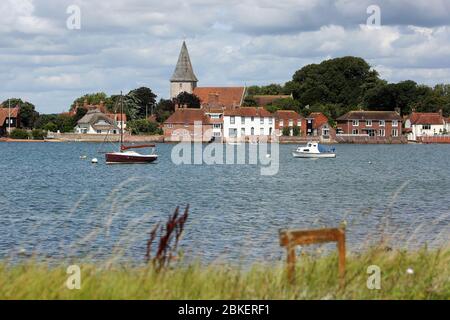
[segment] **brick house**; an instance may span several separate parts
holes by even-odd
[[[0,106],[0,136],[4,136],[5,135],[11,130],[11,131],[20,126],[20,108],[18,107],[11,108],[11,109]]]
[[[213,126],[208,116],[206,115],[205,110],[190,108],[176,108],[175,112],[163,123],[164,140],[170,142],[188,141],[207,142],[212,140],[212,130]],[[195,127],[196,123],[200,125],[198,128]]]
[[[356,136],[374,138],[376,137],[382,140],[385,139],[401,139],[402,133],[402,122],[403,120],[399,113],[395,111],[351,111],[337,119],[337,134],[343,136]]]
[[[279,134],[283,134],[283,129],[288,128],[291,136],[293,136],[293,129],[296,125],[300,130],[300,136],[304,133],[303,127],[304,129],[305,119],[301,115],[296,112],[292,110],[279,110],[274,113],[276,119],[275,126],[275,130],[278,130]]]
[[[318,137],[322,140],[329,141],[334,140],[336,135],[336,130],[329,123],[329,119],[323,113],[319,112],[312,112],[305,120],[303,127],[305,130],[305,135],[307,136]]]

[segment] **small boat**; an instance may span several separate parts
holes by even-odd
[[[123,122],[121,122],[120,135],[120,148],[118,152],[113,152],[105,153],[106,164],[141,164],[152,163],[158,159],[158,155],[155,154],[154,151],[156,147],[154,144],[140,145],[125,146],[123,136]],[[152,152],[149,154],[142,154],[130,149],[140,149],[142,148],[152,148]],[[121,112],[123,115],[123,99],[121,95]]]
[[[336,157],[335,148],[327,148],[317,142],[308,142],[306,146],[303,147],[299,147],[292,153],[295,158],[334,158]]]

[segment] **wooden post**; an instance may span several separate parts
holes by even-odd
[[[345,263],[346,259],[345,236],[345,229],[321,229],[319,230],[280,230],[279,234],[280,238],[280,245],[287,248],[287,274],[289,282],[294,283],[295,279],[295,270],[296,260],[295,247],[298,245],[306,245],[332,242],[336,242],[339,256],[338,268],[341,288],[345,285]]]

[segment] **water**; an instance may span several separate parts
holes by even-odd
[[[174,145],[158,144],[159,161],[155,164],[106,166],[99,152],[109,148],[98,144],[74,143],[9,143],[0,145],[0,258],[34,254],[40,257],[65,258],[88,257],[100,260],[113,254],[131,262],[143,262],[148,232],[157,221],[164,221],[178,204],[183,208],[189,202],[191,209],[182,244],[186,256],[204,261],[223,261],[245,263],[256,261],[274,261],[285,255],[278,242],[278,230],[282,228],[304,228],[335,227],[345,220],[347,224],[347,243],[352,251],[380,238],[381,232],[392,237],[398,246],[449,243],[450,203],[448,193],[450,189],[450,145],[337,145],[337,159],[296,159],[291,156],[293,145],[280,145],[279,173],[274,176],[260,176],[260,167],[253,165],[174,165],[171,160],[171,151]],[[89,159],[99,157],[99,164],[93,166]],[[81,160],[80,155],[88,155],[88,160]]]

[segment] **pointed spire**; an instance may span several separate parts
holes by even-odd
[[[198,80],[194,73],[187,47],[184,40],[183,43],[177,64],[173,75],[171,79],[172,82],[198,82]]]

